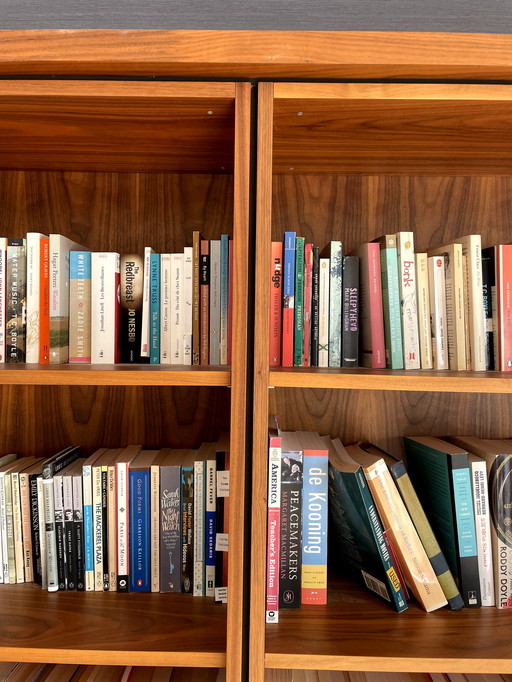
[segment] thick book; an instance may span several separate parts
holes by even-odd
[[[295,304],[294,300],[295,290],[295,254],[296,232],[288,231],[284,233],[283,256],[283,283],[282,290],[283,294],[282,305],[282,339],[281,364],[285,367],[293,367],[294,343],[294,312]]]
[[[281,485],[279,541],[279,609],[301,608],[302,545],[302,503],[303,481],[303,455],[301,446],[295,443],[295,432],[281,432],[282,441],[281,456]],[[295,451],[295,447],[301,448]]]
[[[67,363],[69,356],[69,286],[70,264],[70,251],[87,251],[84,246],[60,234],[49,234],[50,265],[50,362],[56,364]]]
[[[346,449],[350,457],[361,465],[384,528],[396,554],[402,572],[409,588],[422,607],[428,612],[438,609],[448,603],[422,543],[385,461],[381,456],[368,453],[359,445],[348,445]]]
[[[26,363],[39,363],[40,316],[40,283],[41,261],[41,240],[48,236],[38,232],[28,232],[26,236],[26,271],[27,275],[26,296]]]
[[[209,319],[210,301],[210,245],[208,240],[201,240],[200,245],[200,365],[209,365],[209,337],[210,323]]]
[[[421,369],[433,369],[433,360],[431,330],[431,318],[430,295],[428,273],[428,257],[426,253],[420,252],[415,254],[415,260],[417,293],[418,332],[419,336],[420,358]]]
[[[466,607],[472,608],[481,607],[481,601],[475,523],[470,469],[467,450],[437,438],[425,436],[423,437],[405,437],[404,441],[409,475],[454,576],[458,582],[458,586]]]
[[[140,254],[122,254],[120,258],[120,328],[119,332],[120,348],[120,363],[139,363],[147,361],[141,354],[142,322],[142,312],[144,277],[144,259]]]
[[[352,253],[360,259],[360,294],[359,305],[360,317],[359,321],[360,331],[360,354],[361,364],[366,367],[377,368],[385,368],[386,364],[382,294],[379,244],[370,242],[363,244]]]
[[[303,456],[303,488],[302,511],[302,563],[301,586],[301,603],[322,605],[327,603],[327,537],[328,515],[328,450],[318,434],[310,432],[298,431],[297,435]]]
[[[330,279],[329,294],[329,344],[328,367],[341,367],[342,344],[342,293],[343,271],[343,248],[341,240],[334,240],[329,243],[327,254],[329,258],[329,275]]]
[[[375,240],[379,245],[380,253],[382,296],[386,360],[386,367],[393,369],[404,369],[402,331],[397,251],[396,234],[386,234]]]
[[[130,540],[129,533],[129,507],[130,503],[129,490],[129,467],[131,462],[141,450],[141,445],[128,445],[117,459],[115,463],[115,479],[116,513],[117,556],[116,567],[116,591],[121,592],[129,592],[129,586],[130,560],[129,545]]]
[[[485,361],[485,370],[495,370],[494,357],[494,329],[493,320],[492,293],[495,283],[494,260],[487,256],[482,256],[482,289],[484,316]]]
[[[431,317],[431,331],[432,345],[433,365],[434,369],[449,369],[447,321],[445,278],[445,257],[442,255],[428,257],[427,264],[429,284],[430,305]]]
[[[113,364],[119,362],[119,319],[120,311],[119,298],[120,276],[120,255],[115,252],[92,252],[91,257],[91,362],[101,364]]]
[[[330,269],[329,258],[319,257],[319,264],[318,302],[318,367],[328,367],[329,357],[329,303],[330,293],[329,289],[330,285]]]
[[[281,363],[281,356],[282,302],[283,246],[282,242],[271,242],[270,288],[270,310],[269,333],[269,366],[279,366]]]
[[[403,348],[404,354],[404,369],[419,369],[421,363],[420,358],[419,335],[417,309],[417,286],[415,268],[414,245],[414,235],[412,231],[399,231],[396,236],[399,282]]]
[[[181,464],[183,460],[183,451],[178,449],[163,449],[160,465],[160,489],[159,540],[160,546],[159,563],[159,586],[160,592],[181,592],[181,566],[182,558],[181,549],[182,545],[181,508]]]
[[[70,275],[69,292],[70,298],[69,321],[69,363],[91,363],[91,253],[87,251],[70,251]]]
[[[355,256],[343,256],[343,263],[342,288],[342,367],[359,367],[359,259]]]
[[[267,519],[267,559],[266,582],[266,623],[278,623],[279,614],[279,548],[281,488],[281,458],[282,442],[280,432],[271,432],[269,436],[268,465]]]
[[[493,306],[497,312],[492,316],[496,318],[494,339],[495,351],[495,369],[502,371],[512,371],[512,298],[510,294],[512,287],[512,244],[501,244],[483,249],[482,256],[491,258],[494,264]]]
[[[294,305],[294,325],[293,362],[294,366],[303,366],[304,324],[304,253],[305,241],[304,237],[296,236],[295,261],[295,282]]]
[[[161,285],[160,268],[160,254],[151,252],[149,263],[150,267],[149,288],[150,301],[149,299],[149,355],[151,364],[160,364],[161,357],[160,348],[160,299],[161,295],[160,290]]]
[[[26,247],[25,239],[8,239],[7,246],[7,275],[5,328],[6,334],[6,346],[5,363],[11,363],[25,362],[26,354]]]
[[[464,603],[444,555],[441,549],[411,481],[404,462],[385,452],[376,446],[369,443],[362,443],[361,447],[371,453],[382,457],[387,463],[392,476],[396,483],[397,487],[416,529],[451,609],[456,610],[463,608]]]
[[[484,439],[468,436],[450,437],[451,441],[471,454],[479,456],[486,464],[491,521],[490,527],[494,578],[495,605],[499,609],[505,609],[512,608],[512,533],[509,521],[512,504],[512,491],[509,483],[512,470],[512,440],[502,440]]]
[[[392,557],[387,544],[380,518],[371,495],[361,466],[349,457],[339,439],[331,440],[327,437],[323,439],[329,449],[329,555],[335,559],[332,563],[336,570],[346,574],[389,603],[398,613],[407,609],[407,601],[401,586]]]

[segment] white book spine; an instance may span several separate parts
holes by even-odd
[[[117,572],[118,576],[129,576],[129,543],[128,526],[129,522],[128,509],[129,500],[128,495],[128,479],[129,471],[127,462],[118,462],[116,465],[116,484],[117,506]],[[127,592],[127,585],[118,585],[119,588]]]
[[[446,311],[445,274],[444,256],[432,256],[428,258],[428,270],[430,297],[431,313],[431,331],[434,369],[449,369],[448,353]]]
[[[150,247],[144,247],[144,254],[143,277],[143,294],[142,311],[141,334],[141,357],[150,357],[149,347],[150,325],[150,257],[154,250]]]
[[[151,576],[151,592],[159,592],[160,588],[159,582],[160,564],[160,465],[151,465],[150,470],[150,515],[151,519],[150,534],[150,554]]]
[[[462,245],[462,253],[467,259],[468,290],[469,306],[469,327],[471,358],[471,370],[476,371],[482,371],[486,370],[485,347],[485,321],[483,303],[483,282],[482,259],[482,248],[481,235],[473,234],[455,240]]]
[[[330,263],[328,258],[320,258],[319,267],[319,335],[318,344],[319,348],[318,357],[318,367],[328,367],[329,328],[329,297],[330,275]]]
[[[418,319],[418,324],[420,348],[421,369],[433,369],[433,364],[431,334],[430,315],[431,315],[427,263],[427,253],[415,253],[416,267],[417,293]]]
[[[469,323],[470,317],[469,279],[468,264],[468,259],[463,253],[462,257],[463,271],[463,294],[464,306],[465,330],[465,346],[466,370],[471,370],[472,363],[471,352],[472,354],[471,345],[471,336]],[[482,303],[483,301],[483,293],[482,295]]]
[[[12,496],[13,530],[14,538],[15,560],[15,583],[22,583],[25,581],[24,572],[23,538],[22,531],[21,501],[20,496],[20,485],[19,472],[14,472],[11,474]]]
[[[414,236],[412,231],[402,231],[397,233],[397,252],[399,276],[401,313],[403,338],[404,364],[404,369],[420,369],[420,354],[417,303],[417,295],[415,269]]]
[[[6,511],[5,488],[5,473],[0,471],[0,532],[2,548],[2,562],[0,566],[1,582],[7,584],[9,583],[8,562],[7,537],[7,520]]]
[[[7,238],[2,237],[0,240],[0,363],[5,362],[6,344],[6,336],[5,332],[6,318],[6,293],[7,263]]]
[[[477,545],[478,566],[480,582],[482,606],[494,606],[495,604],[493,564],[489,499],[486,464],[484,460],[474,456],[470,456],[475,522]]]
[[[41,585],[42,589],[47,589],[48,585],[48,567],[46,541],[46,531],[45,522],[44,489],[42,476],[37,476],[37,495],[38,505],[39,527],[40,552],[41,558]]]
[[[92,485],[92,465],[84,465],[82,470],[83,486],[84,529],[84,565],[85,587],[85,591],[94,591],[95,580],[94,579],[94,544],[93,519],[92,506],[93,502]]]
[[[27,272],[26,307],[26,363],[39,363],[39,356],[40,288],[40,240],[46,235],[36,232],[28,232],[26,238]]]
[[[117,360],[119,288],[120,266],[120,257],[118,253],[112,252],[94,252],[91,256],[91,362],[99,364],[113,364]]]
[[[183,294],[184,257],[182,253],[173,253],[171,256],[171,364],[175,365],[179,365],[183,364],[183,345],[184,323]]]
[[[171,356],[172,352],[171,341],[171,254],[160,254],[160,285],[161,289],[160,302],[160,364],[171,364]]]
[[[280,438],[271,438],[269,442],[268,462],[267,505],[267,570],[266,623],[277,623],[279,619],[279,595],[278,591],[279,579],[279,555],[281,499],[281,457],[282,451]]]
[[[46,541],[47,586],[48,591],[52,592],[59,590],[58,578],[57,555],[57,549],[55,525],[54,484],[53,478],[42,478],[43,488],[44,510],[44,522]]]
[[[93,529],[94,572],[94,590],[102,592],[104,590],[103,577],[103,526],[102,503],[102,469],[101,465],[94,465],[92,468],[92,507]]]
[[[193,554],[194,560],[193,583],[193,596],[205,596],[205,479],[204,475],[205,469],[205,461],[196,461],[194,464],[194,541]]]
[[[115,464],[109,464],[107,474],[107,492],[108,508],[107,517],[108,563],[108,591],[117,591],[117,544],[116,521],[117,506],[116,491],[116,483]],[[107,582],[105,582],[104,589],[105,589]]]
[[[184,251],[183,280],[183,314],[184,324],[183,347],[183,364],[188,365],[192,365],[192,334],[193,312],[193,247],[185,247]]]

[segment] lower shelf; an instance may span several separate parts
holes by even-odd
[[[118,665],[131,666],[226,667],[226,605],[214,603],[212,599],[179,594],[58,592],[51,594],[33,585],[5,585],[0,588],[0,660],[5,661]]]
[[[303,607],[298,610],[280,611],[278,625],[266,625],[265,668],[375,671],[512,673],[512,649],[510,635],[512,624],[512,610],[501,610],[491,607],[454,612],[446,608],[427,614],[411,600],[407,612],[396,614],[385,603],[349,581],[334,577],[329,582],[328,605],[324,607]]]

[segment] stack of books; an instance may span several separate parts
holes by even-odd
[[[193,231],[193,245],[178,253],[154,253],[152,248],[146,247],[143,254],[121,254],[114,252],[94,252],[59,234],[28,233],[24,239],[0,238],[0,362],[105,364],[120,363],[140,363],[182,365],[228,365],[231,361],[232,240],[224,233],[219,239],[205,240],[198,231]]]
[[[218,442],[203,443],[198,449],[171,449],[147,450],[136,444],[125,448],[101,448],[85,459],[77,447],[68,447],[49,458],[5,456],[0,461],[0,584],[34,582],[49,590],[181,592],[213,597],[218,601],[227,600],[227,570],[229,487],[229,436],[223,433]]]
[[[363,367],[401,369],[499,370],[512,371],[512,302],[508,293],[512,285],[512,245],[497,245],[482,249],[481,235],[471,234],[425,252],[415,252],[413,231],[403,231],[395,234],[388,234],[361,245],[349,255],[344,254],[342,241],[331,241],[323,251],[292,232],[285,232],[283,242],[272,242],[270,277],[270,366]]]

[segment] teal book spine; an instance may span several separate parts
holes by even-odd
[[[336,240],[330,242],[330,269],[329,276],[330,280],[329,291],[329,331],[328,364],[329,367],[341,367],[342,310],[342,279],[343,255],[342,242]]]
[[[401,320],[400,302],[399,279],[396,240],[395,235],[385,235],[379,240],[380,248],[381,276],[384,322],[386,366],[392,369],[403,369],[404,365]]]
[[[150,257],[150,364],[160,364],[160,254],[152,253]]]
[[[304,270],[305,264],[304,260],[305,240],[303,237],[297,237],[295,248],[295,299],[294,322],[294,366],[303,366],[303,353],[304,349],[303,345],[304,329]]]

